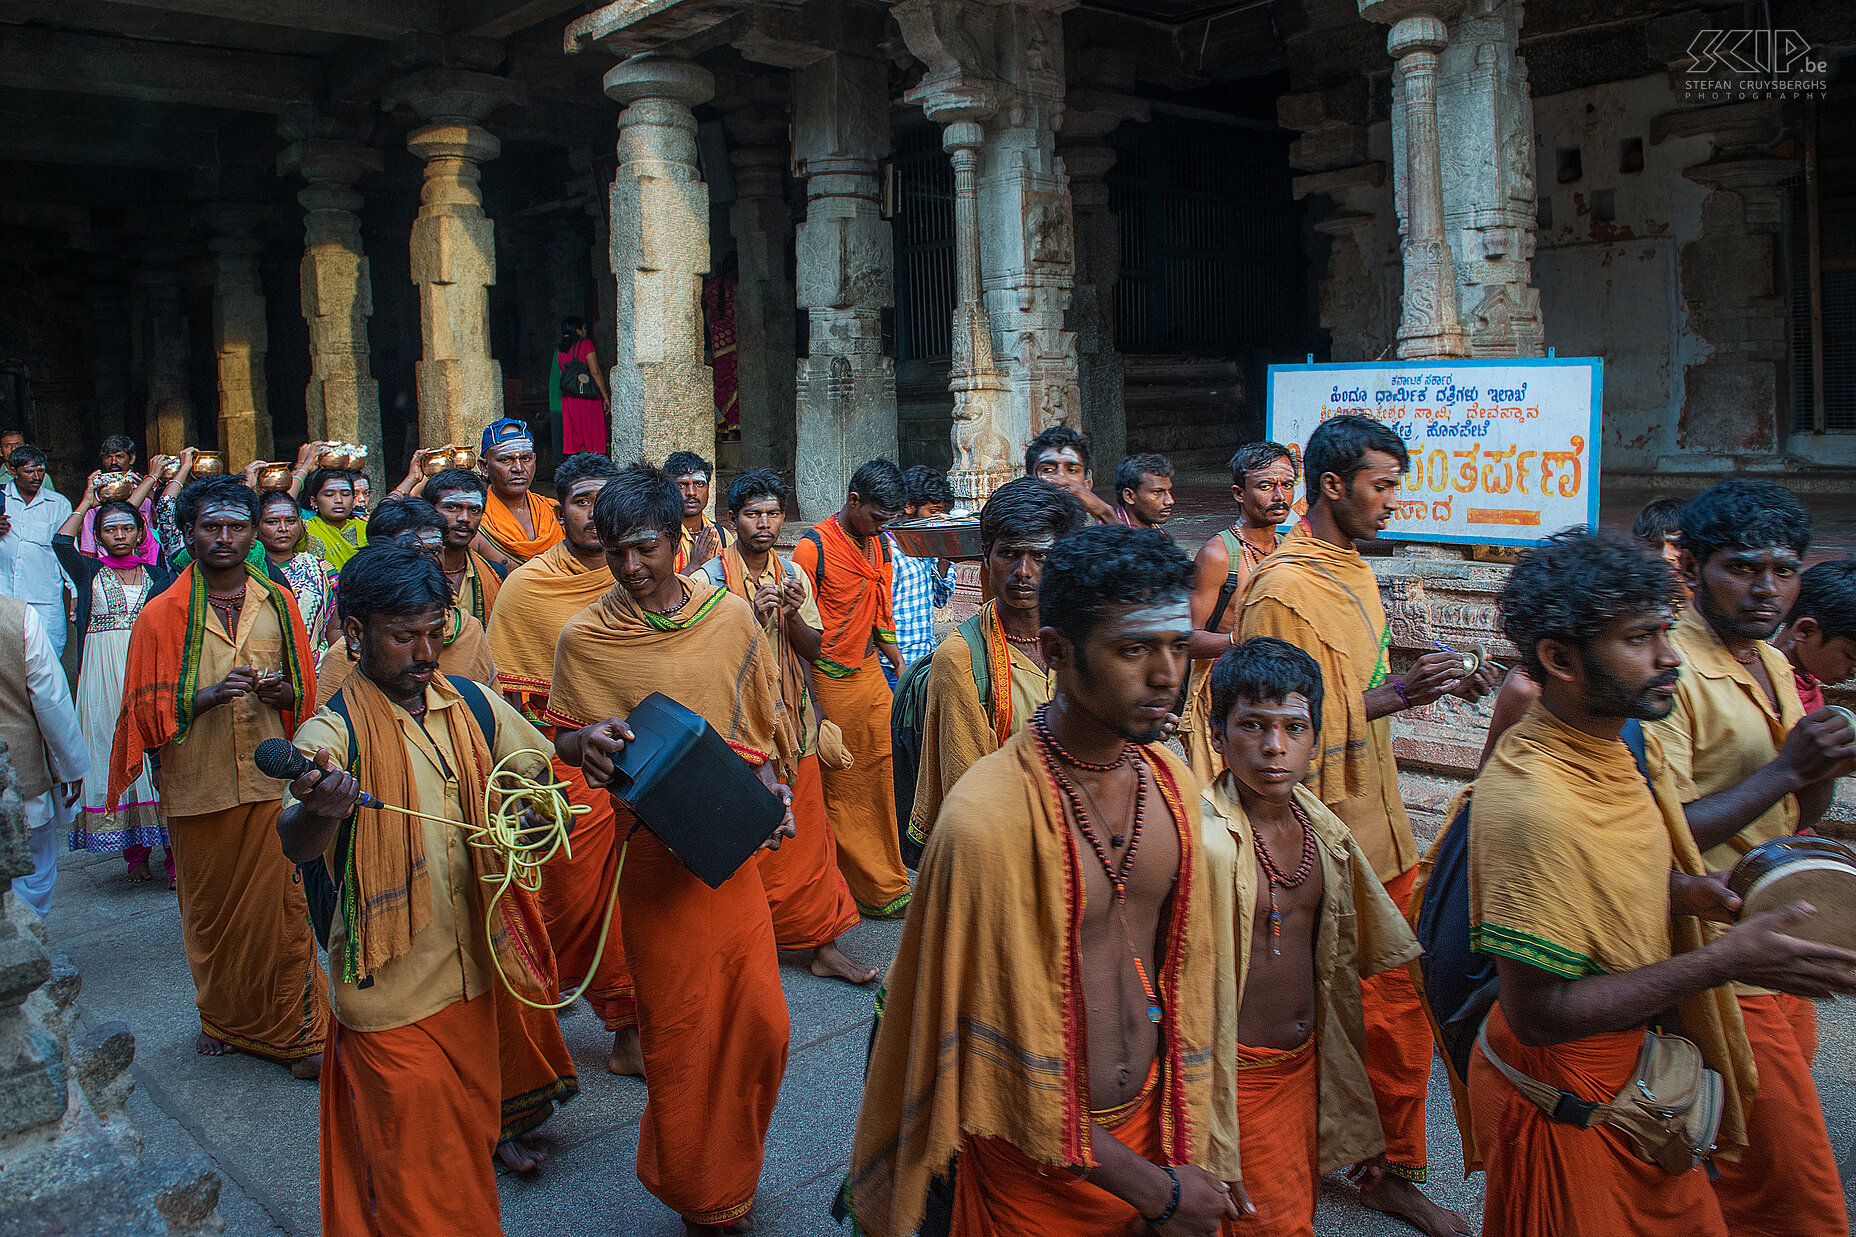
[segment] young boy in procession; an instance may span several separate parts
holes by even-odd
[[[678,573],[691,572],[727,548],[732,539],[727,529],[709,517],[714,466],[694,451],[673,452],[665,461],[664,469],[676,481],[681,498],[682,517],[675,568]]]
[[[1214,976],[1216,1046],[1211,1131],[1211,1157],[1220,1164],[1236,1161],[1255,1213],[1233,1223],[1234,1233],[1312,1237],[1317,1190],[1322,1173],[1372,1159],[1386,1146],[1365,1069],[1365,1029],[1359,981],[1407,963],[1421,952],[1417,940],[1344,823],[1302,785],[1319,735],[1324,695],[1320,669],[1309,655],[1279,640],[1259,636],[1222,655],[1210,673],[1211,742],[1225,769],[1200,797],[1217,967]]]
[[[1773,639],[1771,644],[1787,657],[1804,712],[1811,715],[1825,706],[1823,687],[1841,684],[1856,676],[1856,557],[1819,563],[1801,574],[1798,595],[1780,632]]]
[[[439,561],[460,607],[487,628],[507,569],[498,569],[472,546],[481,530],[488,497],[488,486],[480,472],[452,467],[429,477],[420,496],[434,507],[447,525]]]

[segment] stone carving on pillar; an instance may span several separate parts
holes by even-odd
[[[464,69],[426,68],[387,87],[382,103],[388,109],[405,102],[425,123],[408,134],[407,148],[425,162],[420,208],[411,233],[411,278],[420,291],[423,354],[416,368],[421,443],[476,442],[483,428],[503,414],[502,367],[490,354],[486,289],[496,280],[494,222],[483,212],[479,166],[500,154],[501,141],[481,124],[496,108],[525,101],[524,86],[510,79]]]
[[[1523,5],[1517,0],[1470,0],[1468,11],[1453,24],[1438,67],[1437,112],[1445,229],[1454,252],[1459,314],[1471,355],[1479,357],[1537,357],[1545,351],[1538,291],[1530,285],[1537,212],[1534,178],[1533,112],[1525,62],[1516,52]]]
[[[619,118],[618,169],[610,194],[611,266],[617,286],[616,319],[627,326],[619,332],[610,386],[613,404],[612,455],[621,463],[643,457],[656,462],[683,448],[711,459],[715,445],[713,375],[706,363],[700,278],[710,270],[708,190],[697,167],[695,106],[713,97],[713,75],[693,62],[648,52],[622,61],[604,76],[605,93],[625,107]]]
[[[268,405],[265,362],[268,345],[266,306],[257,262],[265,244],[256,231],[270,212],[264,207],[220,202],[207,208],[206,219],[216,234],[208,244],[215,256],[214,328],[219,396],[218,445],[229,468],[238,468],[250,460],[269,460],[274,452],[272,426]]]
[[[739,413],[741,465],[744,469],[784,467],[795,451],[794,290],[787,272],[787,255],[792,251],[794,222],[785,194],[789,151],[786,105],[791,83],[786,73],[763,73],[742,84],[731,96],[743,104],[724,114],[724,122],[737,147],[730,154],[737,195],[729,214],[737,261],[734,312],[737,409]]]
[[[1455,265],[1445,237],[1437,109],[1438,54],[1447,46],[1446,10],[1455,8],[1453,0],[1360,0],[1361,16],[1392,25],[1387,45],[1394,62],[1394,113],[1395,187],[1402,233],[1403,303],[1397,338],[1400,358],[1467,357],[1468,347],[1458,321]]]
[[[308,436],[313,440],[346,441],[368,446],[371,468],[380,469],[384,462],[378,386],[371,372],[367,324],[373,313],[370,265],[362,244],[358,214],[364,200],[356,186],[363,177],[383,169],[382,153],[357,143],[306,137],[285,150],[278,161],[279,173],[299,173],[308,184],[297,196],[304,210],[305,251],[300,266],[301,311],[309,329],[311,373],[305,394]]]
[[[147,428],[145,438],[148,454],[176,454],[193,443],[194,427],[187,378],[190,343],[189,325],[181,302],[182,282],[179,251],[157,247],[146,252],[146,264],[135,281],[141,302],[141,338],[145,375]]]
[[[841,505],[854,470],[869,458],[897,458],[897,402],[894,361],[883,350],[882,311],[894,303],[892,230],[881,212],[877,166],[890,147],[886,70],[883,63],[836,52],[794,72],[794,157],[806,187],[806,211],[796,235],[797,302],[809,315],[809,353],[797,360],[796,487],[801,519],[820,520]]]

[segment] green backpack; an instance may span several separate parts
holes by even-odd
[[[913,870],[919,863],[922,846],[908,834],[920,764],[931,656],[924,656],[907,666],[898,680],[892,705],[892,740],[894,789],[902,853],[906,866]],[[991,713],[991,665],[982,611],[959,623],[955,633],[968,644],[974,682],[982,710]]]

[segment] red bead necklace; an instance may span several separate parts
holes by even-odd
[[[1292,800],[1291,810],[1301,829],[1302,843],[1300,864],[1293,876],[1286,876],[1270,855],[1260,831],[1253,827],[1252,836],[1258,861],[1265,871],[1269,902],[1269,920],[1271,932],[1271,952],[1273,956],[1280,956],[1282,917],[1276,903],[1276,891],[1278,887],[1292,889],[1301,886],[1311,874],[1316,860],[1316,845],[1311,823],[1301,807]]]

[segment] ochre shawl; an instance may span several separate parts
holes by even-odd
[[[467,550],[468,568],[464,585],[456,602],[459,607],[487,627],[504,580],[483,556],[474,550]]]
[[[783,613],[777,607],[761,629],[779,665],[781,693],[785,709],[784,723],[789,729],[788,741],[794,752],[802,756],[816,747],[816,737],[807,733],[815,713],[810,697],[806,663],[788,646],[782,625]],[[770,552],[763,575],[750,583],[738,544],[730,544],[717,556],[728,591],[751,605],[755,593],[769,576],[776,587],[786,582],[788,568],[776,552]]]
[[[501,498],[492,493],[485,503],[484,516],[479,532],[492,545],[518,563],[525,562],[537,556],[562,540],[565,534],[550,502],[530,490],[523,494],[535,533],[534,537],[529,537]]]
[[[488,626],[491,651],[503,690],[547,697],[551,687],[558,638],[569,619],[596,602],[614,586],[614,580],[603,559],[597,567],[589,567],[576,558],[564,540],[512,571],[502,583],[498,608]]]
[[[794,563],[809,573],[824,627],[821,654],[814,666],[832,678],[845,678],[863,664],[873,636],[879,642],[895,642],[895,624],[892,608],[892,568],[881,536],[870,538],[867,549],[861,547],[844,531],[836,515],[815,523],[811,531],[818,536],[823,557],[808,538],[802,538],[794,552]]]
[[[192,723],[208,606],[205,576],[191,563],[168,588],[145,604],[132,629],[124,680],[123,698],[110,759],[108,801],[111,806],[143,773],[145,752],[172,742],[184,743]],[[305,707],[306,693],[314,688],[313,648],[292,594],[247,561],[246,574],[263,589],[266,601],[274,609],[283,638],[282,664],[299,706],[283,714],[284,733],[293,735],[299,717],[314,710]]]
[[[1053,780],[1029,729],[971,767],[947,799],[924,854],[902,940],[879,999],[881,1016],[861,1104],[846,1192],[856,1222],[873,1237],[903,1237],[919,1225],[931,1177],[944,1172],[967,1136],[1002,1138],[1025,1155],[1053,1166],[1094,1166],[1080,965],[1083,895],[1077,848]],[[1142,749],[1178,828],[1181,862],[1158,980],[1162,1009],[1162,1144],[1168,1165],[1198,1161],[1211,1109],[1213,947],[1198,810],[1184,766],[1158,746]]]
[[[571,618],[561,632],[551,676],[551,694],[543,719],[552,725],[580,728],[608,717],[628,715],[646,696],[658,691],[703,717],[750,765],[777,759],[776,771],[789,778],[796,755],[790,748],[776,663],[749,604],[698,576],[681,576],[688,598],[675,616],[644,611],[621,584],[608,590],[599,601]]]
[[[982,707],[973,677],[972,649],[958,633],[940,643],[931,658],[922,728],[922,748],[914,802],[908,827],[912,840],[924,845],[945,799],[959,778],[977,761],[1002,746],[1011,733],[1012,709],[1009,650],[997,612],[997,601],[988,601],[981,608],[981,626],[986,635],[989,658],[991,715]]]

